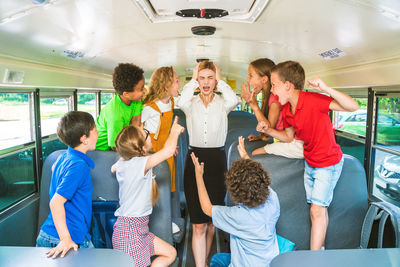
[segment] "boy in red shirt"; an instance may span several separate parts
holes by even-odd
[[[304,146],[305,167],[304,180],[307,202],[311,204],[310,210],[311,224],[310,250],[320,250],[324,245],[326,232],[328,225],[328,215],[327,208],[332,200],[334,188],[340,176],[343,164],[343,156],[340,147],[335,141],[334,133],[329,116],[329,110],[354,112],[359,108],[357,102],[349,96],[326,85],[319,77],[315,77],[307,82],[308,87],[329,95],[302,91],[305,80],[304,70],[298,62],[286,61],[274,66],[271,71],[272,92],[279,97],[279,102],[284,106],[282,109],[284,126],[285,130],[279,131],[269,127],[268,122],[264,121],[258,124],[257,130],[279,139],[284,142],[292,142],[295,132],[297,137],[304,141]]]

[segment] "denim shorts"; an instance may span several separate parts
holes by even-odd
[[[342,169],[344,160],[343,156],[339,163],[326,167],[310,167],[305,160],[304,183],[305,189],[307,202],[320,206],[327,207],[329,206],[332,200],[333,196],[333,192],[337,182],[341,174]]]
[[[55,247],[59,244],[60,240],[59,239],[52,236],[41,230],[40,231],[36,241],[36,247]],[[78,244],[80,248],[94,248],[93,243],[89,240],[86,237],[83,243],[84,244]]]

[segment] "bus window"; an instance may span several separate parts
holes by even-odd
[[[34,140],[33,127],[30,117],[30,93],[0,93],[0,128],[2,129],[0,132],[0,211],[11,205],[35,191],[35,187],[34,164],[33,160],[34,144],[28,144]]]
[[[335,129],[356,135],[366,137],[367,109],[367,98],[353,98],[358,102],[359,106],[359,110],[355,112],[334,112],[336,113],[335,117],[334,122]]]
[[[15,153],[10,153],[3,157],[0,157],[0,211],[4,209],[27,196],[35,191],[34,164],[33,157],[34,149],[32,144],[31,147]]]
[[[87,112],[91,114],[93,118],[96,118],[96,106],[95,93],[78,93],[77,96],[78,110]]]
[[[40,98],[40,102],[41,124],[42,136],[46,136],[51,135],[56,133],[58,123],[60,119],[63,115],[69,111],[69,97],[63,97],[61,98]]]
[[[400,97],[385,97],[377,97],[377,106],[378,112],[376,122],[376,143],[373,147],[375,154],[373,185],[372,191],[374,195],[383,200],[400,206],[400,155],[396,152],[400,152]]]
[[[400,98],[384,97],[378,97],[378,107],[377,126],[376,130],[377,134],[377,139],[376,143],[388,146],[392,149],[400,152]]]
[[[103,108],[112,98],[114,94],[112,93],[101,93],[101,108]]]
[[[358,102],[359,106],[359,110],[355,112],[339,112],[337,111],[333,112],[333,118],[332,122],[335,129],[341,131],[336,133],[336,139],[337,143],[341,146],[343,153],[351,155],[359,160],[362,165],[364,163],[365,147],[366,126],[367,122],[367,98],[357,97],[353,98]]]
[[[374,195],[383,200],[400,206],[400,156],[396,155],[377,149],[375,155],[375,165],[373,187],[372,191]]]
[[[29,93],[0,93],[0,129],[2,129],[0,132],[0,150],[12,147],[33,141],[34,136],[31,130],[29,102]]]

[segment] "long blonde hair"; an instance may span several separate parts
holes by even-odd
[[[139,127],[133,125],[129,125],[122,129],[122,130],[118,135],[115,142],[116,144],[116,150],[121,157],[125,160],[129,160],[134,157],[138,157],[143,156],[146,154],[143,148],[145,144],[146,138]],[[158,199],[159,195],[157,184],[155,180],[156,179],[152,179],[152,205],[154,206]],[[150,139],[150,136],[146,137]]]
[[[161,67],[154,71],[154,72],[151,77],[148,88],[148,92],[145,97],[143,101],[144,104],[152,102],[154,102],[167,96],[169,92],[168,91],[169,89],[172,85],[174,81],[174,71],[172,66],[168,66],[170,67]]]

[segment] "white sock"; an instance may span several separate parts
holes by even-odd
[[[325,247],[323,245],[320,250],[325,250]]]

